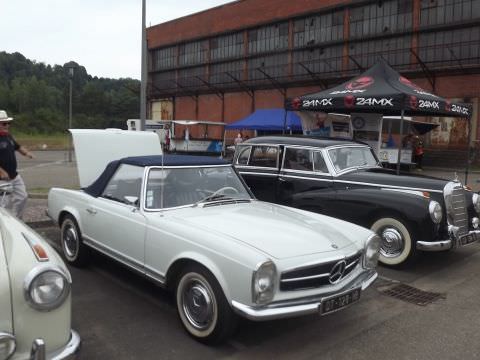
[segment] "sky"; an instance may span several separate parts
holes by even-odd
[[[9,53],[19,52],[30,60],[51,65],[62,65],[71,60],[85,67],[89,75],[101,77],[141,79],[141,42],[142,0],[0,0],[0,50]],[[229,0],[146,0],[146,26],[151,26],[234,1]]]

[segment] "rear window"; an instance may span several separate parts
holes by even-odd
[[[277,167],[278,155],[278,147],[270,146],[254,146],[250,157],[249,166],[267,167],[271,167],[273,168]]]

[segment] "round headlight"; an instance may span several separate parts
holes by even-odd
[[[12,335],[8,333],[0,332],[0,359],[8,359],[14,352],[16,348],[16,344],[15,337]]]
[[[257,266],[257,270],[253,272],[252,281],[252,299],[254,303],[260,304],[264,304],[272,300],[274,295],[275,288],[276,268],[273,262],[269,260]]]
[[[381,238],[376,234],[372,234],[367,240],[365,244],[363,263],[364,268],[369,269],[374,269],[377,265],[379,257],[379,251],[381,243]]]
[[[442,218],[442,209],[441,205],[437,202],[432,200],[429,204],[429,211],[432,221],[437,224],[441,222]]]
[[[473,193],[472,197],[472,201],[475,209],[477,213],[480,213],[480,195],[477,193]]]
[[[47,266],[40,266],[32,269],[25,279],[24,284],[24,295],[27,302],[34,308],[41,311],[50,311],[62,305],[69,294],[71,286],[71,280],[69,274],[65,272],[59,267],[45,265]]]

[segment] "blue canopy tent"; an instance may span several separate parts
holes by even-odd
[[[298,115],[292,111],[287,111],[284,109],[279,108],[277,109],[261,109],[257,110],[248,116],[240,120],[225,126],[225,130],[244,130],[277,131],[302,131],[302,126],[301,121]]]

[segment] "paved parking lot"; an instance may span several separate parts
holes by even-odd
[[[380,279],[362,295],[361,301],[348,309],[325,317],[312,316],[259,323],[243,321],[234,337],[227,343],[219,347],[206,347],[188,337],[178,321],[173,301],[168,293],[110,260],[100,255],[93,256],[91,265],[83,269],[71,268],[73,280],[73,326],[81,335],[83,343],[79,359],[254,359],[261,358],[296,359],[368,359],[376,358],[399,359],[480,359],[480,345],[477,337],[480,321],[480,243],[451,252],[423,254],[413,266],[402,271],[379,267]],[[54,186],[79,187],[74,163],[64,163],[63,153],[42,152],[37,154],[37,159],[19,162],[23,177],[30,189]],[[429,304],[422,306],[407,302],[384,293],[399,283],[410,285],[415,289],[434,293],[438,298]],[[56,247],[59,241],[58,228],[41,224],[37,230]],[[29,205],[32,216],[46,207],[46,199],[30,199]],[[439,171],[437,175],[453,173]]]

